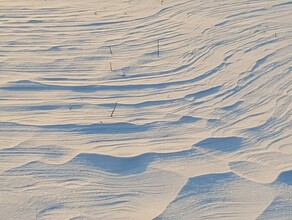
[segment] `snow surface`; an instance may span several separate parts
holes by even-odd
[[[0,0],[0,219],[6,220],[25,219],[154,219],[292,219],[292,69],[292,2],[286,0],[63,0]],[[159,43],[159,58],[156,50]]]

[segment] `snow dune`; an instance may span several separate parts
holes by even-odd
[[[287,0],[225,0],[221,1],[209,0],[63,0],[0,0],[0,211],[1,219],[232,219],[292,219],[292,76],[291,72],[292,50],[292,2]],[[159,58],[157,49],[159,41]]]

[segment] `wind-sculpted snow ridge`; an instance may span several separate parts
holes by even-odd
[[[292,2],[287,0],[271,0],[267,1],[251,0],[97,0],[25,0],[0,0],[0,202],[0,219],[12,220],[19,219],[209,219],[291,219],[292,213],[292,55]]]

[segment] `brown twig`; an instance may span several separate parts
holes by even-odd
[[[112,111],[110,117],[113,117],[113,115],[115,111],[117,104],[117,102],[116,102]]]
[[[160,56],[159,45],[159,40],[157,40],[157,52],[158,58]]]
[[[110,61],[110,70],[113,71],[112,64]]]
[[[110,45],[109,48],[111,55],[113,55],[113,53]]]

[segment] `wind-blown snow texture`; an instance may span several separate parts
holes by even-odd
[[[292,213],[292,64],[292,2],[287,0],[104,0],[0,0],[0,219],[233,219],[291,219]],[[160,57],[157,56],[157,43],[159,39]],[[116,109],[110,117],[116,103]]]

